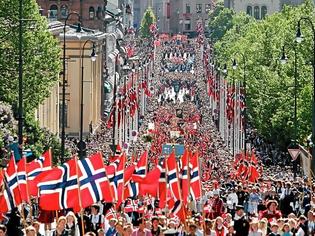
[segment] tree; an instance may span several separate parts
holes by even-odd
[[[223,64],[231,61],[234,57],[239,63],[241,60],[239,53],[246,55],[247,104],[248,108],[249,119],[251,123],[264,138],[274,143],[282,149],[286,149],[294,135],[293,111],[294,107],[294,62],[294,53],[293,49],[297,22],[301,16],[308,16],[314,19],[313,15],[314,7],[310,1],[307,1],[302,5],[295,7],[286,6],[281,12],[268,16],[266,19],[258,21],[251,19],[248,21],[243,17],[238,14],[233,15],[232,20],[228,23],[233,26],[215,43],[215,52],[217,60]],[[303,143],[306,137],[311,133],[312,89],[312,68],[308,65],[311,57],[312,40],[310,28],[304,27],[303,32],[304,36],[303,45],[298,45],[298,91],[297,95],[298,103],[298,142]],[[286,45],[286,50],[288,57],[288,63],[282,66],[279,61],[283,44]],[[235,70],[235,79],[241,79],[243,75],[243,70]],[[228,63],[229,70],[232,71],[231,63]],[[226,79],[231,79],[231,73],[229,73]],[[232,22],[244,22],[236,24]],[[243,68],[241,62],[239,67]],[[226,21],[222,23],[226,26]]]
[[[52,87],[57,83],[61,66],[60,61],[60,49],[57,42],[48,30],[47,20],[39,14],[38,6],[35,0],[23,0],[23,19],[27,19],[23,21],[23,82],[23,102],[25,113],[33,114],[34,111],[43,100],[48,96]],[[1,54],[0,63],[0,100],[12,104],[15,111],[17,106],[18,96],[18,55],[19,39],[18,35],[19,31],[19,20],[18,18],[19,0],[0,0],[0,50]]]
[[[142,37],[147,38],[151,37],[152,35],[150,31],[150,27],[151,25],[156,23],[156,18],[153,11],[151,7],[149,7],[145,12],[141,22],[141,26],[140,28]]]
[[[58,82],[59,75],[61,67],[60,54],[60,48],[57,41],[48,30],[48,24],[46,18],[40,15],[38,6],[35,0],[23,0],[23,22],[22,26],[23,32],[23,102],[25,122],[24,123],[24,134],[27,138],[24,148],[31,148],[37,157],[45,150],[51,146],[57,152],[60,145],[57,137],[46,130],[40,128],[34,117],[34,111],[44,99],[50,95],[51,88]],[[18,94],[19,39],[19,4],[20,0],[0,0],[0,101],[5,102],[0,105],[0,117],[7,116],[6,114],[13,114],[17,112]],[[5,127],[0,128],[0,146],[1,150],[6,150],[7,140],[7,136],[16,136],[17,131],[16,122],[13,116],[9,115],[13,122],[9,122]],[[6,156],[5,151],[0,153],[1,158]],[[7,107],[2,110],[1,107]]]

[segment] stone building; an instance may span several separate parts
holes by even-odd
[[[279,12],[286,5],[298,5],[304,2],[302,1],[304,0],[224,0],[224,6],[231,9],[236,10],[234,11],[238,13],[240,12],[244,12],[252,16],[256,19],[263,19],[266,15],[270,15],[276,12]]]
[[[181,33],[186,34],[190,36],[196,36],[196,27],[198,22],[201,21],[205,25],[208,23],[209,13],[212,7],[211,1],[207,0],[170,0],[170,33]]]

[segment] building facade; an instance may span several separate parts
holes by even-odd
[[[40,127],[48,129],[51,133],[58,135],[59,133],[59,85],[57,82],[56,84],[51,90],[49,97],[46,98],[39,106],[36,110],[35,113],[35,118],[38,122]]]
[[[203,25],[207,24],[209,16],[209,12],[212,7],[211,1],[207,0],[170,0],[170,33],[176,34],[177,33],[181,33],[186,34],[192,36],[196,36],[196,27],[199,21],[202,21]]]
[[[305,1],[301,0],[224,0],[224,6],[227,8],[233,9],[236,13],[244,12],[249,15],[254,17],[256,20],[263,19],[266,15],[270,15],[276,12],[277,12],[281,11],[284,6],[287,5],[298,5],[303,3]]]
[[[65,121],[66,133],[69,136],[77,137],[79,135],[80,127],[80,115],[83,114],[83,136],[87,135],[97,127],[102,118],[103,112],[102,104],[103,82],[102,78],[103,74],[103,47],[106,36],[105,33],[84,28],[82,32],[77,33],[75,28],[67,27],[66,30],[66,72],[66,102],[65,111],[66,117]],[[60,22],[51,22],[49,25],[50,32],[60,41],[60,47],[63,47],[63,24]],[[40,107],[39,110],[39,123],[45,123],[47,119],[41,114],[47,110],[56,109],[55,102],[47,102],[42,105],[53,106],[52,108]],[[58,89],[58,95],[55,90],[51,97],[55,96],[54,101],[59,97],[59,106],[58,110],[60,119],[62,112],[62,79],[60,79],[61,82]],[[95,60],[91,60],[91,53],[93,49],[93,44],[95,48],[96,56]],[[83,96],[83,108],[82,113],[80,107],[82,94]],[[83,90],[81,90],[81,84],[83,79]]]
[[[56,20],[60,21],[64,21],[70,12],[76,12],[80,14],[81,18],[81,22],[83,26],[88,28],[93,29],[103,30],[104,26],[105,7],[104,0],[87,0],[83,1],[79,0],[69,0],[65,1],[55,0],[36,0],[39,6],[43,15],[47,17],[51,22]],[[79,19],[75,16],[70,16],[69,23],[75,24]]]

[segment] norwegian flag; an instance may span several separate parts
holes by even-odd
[[[26,163],[26,159],[24,156],[17,164],[17,173],[18,183],[20,191],[20,194],[22,201],[29,203],[30,201],[29,193],[27,183]]]
[[[167,159],[166,161],[167,177],[167,183],[168,183],[173,197],[175,201],[180,200],[182,200],[181,195],[181,191],[179,183],[178,171],[177,164],[174,151],[173,151]]]
[[[79,196],[78,181],[76,163],[76,159],[72,159],[61,166],[43,172],[34,179],[38,181],[39,195],[39,203],[40,207],[44,210],[58,210],[72,208],[76,209],[80,209],[79,201],[78,196]]]
[[[51,149],[49,149],[41,155],[38,159],[36,159],[29,163],[26,163],[26,168],[28,187],[29,195],[37,197],[38,195],[38,189],[37,185],[38,183],[34,180],[38,175],[44,171],[49,170],[52,168],[52,160]]]
[[[112,193],[113,193],[115,199],[118,200],[118,196],[121,195],[123,187],[124,177],[124,167],[125,169],[126,157],[124,152],[121,157],[120,156],[118,166],[117,168],[114,176],[110,178],[110,184],[112,189]],[[119,195],[118,189],[120,188],[120,193]]]
[[[141,156],[135,168],[135,170],[133,174],[132,175],[132,180],[137,182],[141,182],[146,176],[147,172],[148,154],[148,151],[145,151]]]
[[[79,168],[78,169],[79,182],[81,198],[81,207],[85,208],[99,201],[103,200],[106,202],[114,202],[114,199],[112,195],[111,190],[110,184],[106,174],[103,162],[102,155],[99,153],[97,153],[88,158],[82,159],[77,162]]]
[[[159,181],[158,195],[159,199],[159,208],[165,208],[166,203],[167,191],[166,171],[166,161],[163,161],[162,165],[161,166],[161,171]]]
[[[142,213],[144,212],[144,208],[140,201],[138,199],[132,200],[134,199],[128,199],[126,204],[124,208],[124,211],[127,213],[135,212]]]
[[[172,217],[177,216],[180,220],[181,222],[185,222],[186,218],[186,212],[185,207],[182,201],[181,200],[177,200],[174,205],[171,211],[170,217]]]
[[[7,185],[8,190],[7,197],[11,194],[14,206],[18,206],[21,202],[22,204],[22,200],[18,183],[18,178],[15,160],[14,155],[12,154],[9,162],[4,172],[5,179],[4,180]]]
[[[116,218],[117,220],[118,216],[118,215],[114,208],[113,207],[109,209],[106,213],[105,217],[108,221],[109,220],[113,218]]]
[[[193,199],[197,199],[201,197],[201,183],[200,179],[199,162],[199,157],[198,152],[195,152],[193,156],[192,157],[190,162],[192,166],[191,171],[190,185],[191,189],[191,196],[192,194]]]
[[[188,166],[189,161],[189,157],[190,153],[189,151],[185,149],[182,159],[182,178],[181,176],[182,190],[183,201],[186,205],[187,204],[189,196],[190,188],[190,184],[189,182],[190,176],[188,176],[188,170],[189,170],[192,168]]]
[[[6,179],[4,175],[4,170],[0,170],[0,184],[1,188],[0,195],[0,213],[2,214],[6,214],[6,213],[11,211],[16,205],[15,205],[13,196],[9,187]]]
[[[133,182],[134,181],[129,181],[125,187],[124,192],[124,197],[129,197],[134,199],[135,198],[138,196],[139,196],[139,183]]]
[[[161,174],[162,168],[162,167],[158,165],[148,173],[143,181],[139,183],[139,195],[145,196],[149,194],[154,197],[157,197],[157,195],[159,188],[159,179]]]

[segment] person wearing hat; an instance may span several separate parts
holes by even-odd
[[[262,236],[262,232],[259,228],[258,225],[259,223],[258,219],[253,219],[250,223],[250,227],[248,236]]]
[[[113,236],[117,234],[116,223],[117,225],[118,220],[115,218],[111,218],[109,221],[109,227],[106,232],[105,235],[108,236]]]
[[[249,232],[249,223],[247,219],[245,218],[244,207],[241,205],[237,205],[236,208],[236,213],[234,219],[234,223],[235,235],[238,236],[247,236]]]
[[[212,210],[213,218],[215,218],[221,216],[224,211],[224,203],[222,199],[220,197],[219,190],[214,190],[213,193],[213,197]]]
[[[273,200],[269,200],[266,205],[267,209],[263,211],[260,218],[265,218],[270,222],[275,219],[277,220],[277,219],[281,218],[282,215],[280,211],[278,210],[277,209],[278,204],[277,201]]]

